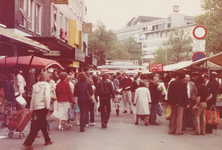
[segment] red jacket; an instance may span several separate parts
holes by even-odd
[[[56,85],[56,89],[57,101],[60,102],[72,102],[72,94],[70,86],[66,81],[61,81]]]

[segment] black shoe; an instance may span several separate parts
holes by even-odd
[[[138,125],[138,122],[133,123],[136,125]]]
[[[80,129],[80,132],[84,132],[85,130],[84,129]]]
[[[127,113],[126,109],[125,111],[124,109],[123,113]]]
[[[130,114],[133,114],[133,111],[131,109]]]
[[[148,126],[148,123],[143,124],[146,126]]]
[[[101,123],[102,128],[107,128],[107,124],[104,122]]]
[[[48,141],[50,142],[46,142],[45,145],[45,146],[53,144],[52,141]]]

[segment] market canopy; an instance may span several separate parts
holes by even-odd
[[[28,67],[30,63],[32,56],[20,56],[16,57],[8,57],[0,59],[0,67],[12,67],[18,65],[22,67]],[[39,57],[35,56],[34,56],[30,67],[33,68],[45,69],[50,67],[54,68],[58,68],[58,67],[62,69],[64,69],[58,62],[53,60]]]
[[[6,41],[10,43],[16,43],[23,44],[32,48],[35,50],[43,51],[48,52],[51,50],[49,49],[44,45],[38,42],[33,40],[20,35],[13,32],[1,26],[0,27],[0,41],[3,40],[1,41]]]
[[[217,54],[216,54],[212,56],[201,59],[194,62],[190,61],[178,62],[180,63],[168,65],[164,66],[164,71],[169,71],[182,70],[180,69],[193,71],[204,70],[208,70],[208,69],[217,71],[218,70],[222,70],[222,52]]]

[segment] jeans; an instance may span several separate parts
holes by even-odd
[[[149,119],[149,123],[151,123],[151,124],[156,122],[156,113],[157,115],[158,104],[151,104],[151,110]]]
[[[89,103],[89,110],[90,116],[89,114],[90,119],[88,118],[86,118],[86,124],[89,124],[89,119],[90,121],[90,123],[94,123],[95,121],[94,113],[95,111],[94,106],[95,108],[95,102],[91,103]]]
[[[111,107],[110,100],[111,100],[110,96],[100,96],[100,101],[101,115],[101,122],[103,122],[107,124],[110,116],[111,111]]]
[[[123,96],[122,94],[124,105],[124,110],[127,110],[127,103],[129,103],[130,112],[132,109],[132,95],[130,90],[126,90],[128,91],[122,91]]]

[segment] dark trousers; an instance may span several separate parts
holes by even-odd
[[[151,123],[151,124],[156,122],[156,113],[157,115],[158,104],[151,104],[151,110],[149,119],[149,123]]]
[[[78,102],[78,103],[80,110],[80,130],[83,130],[85,127],[86,121],[87,123],[87,118],[89,118],[89,114],[88,113],[89,109],[89,105],[88,102]]]
[[[94,114],[94,110],[95,102],[93,102],[89,104],[90,114],[90,122],[93,123],[95,122]]]
[[[110,96],[100,96],[100,101],[101,115],[101,122],[103,122],[107,124],[110,116],[111,111],[111,107],[110,100],[111,99]]]
[[[35,122],[36,124],[35,128],[31,127],[30,132],[26,139],[24,143],[26,145],[31,146],[35,140],[37,134],[39,130],[41,130],[43,134],[45,142],[46,143],[50,141],[51,139],[49,137],[47,130],[46,123],[47,125],[46,118],[48,111],[48,109],[44,108],[45,109],[35,110],[34,111],[36,115],[37,119]]]
[[[194,112],[192,108],[194,105],[191,101],[189,104],[190,107],[187,109],[186,108],[184,109],[183,118],[183,124],[182,128],[185,129],[187,128],[185,127],[193,128],[194,130]]]

